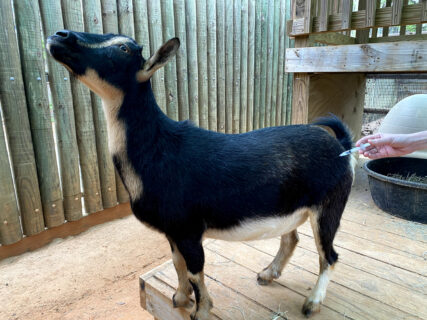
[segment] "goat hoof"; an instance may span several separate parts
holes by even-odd
[[[306,301],[305,301],[302,309],[302,313],[303,313],[306,318],[307,316],[307,318],[311,316],[315,313],[320,312],[320,303],[316,303],[310,300],[306,299]]]
[[[190,300],[188,296],[187,296],[183,293],[178,291],[178,292],[175,293],[172,298],[173,306],[175,308],[184,308],[190,306]]]
[[[264,278],[259,274],[257,276],[257,283],[260,285],[264,285],[262,286],[268,285],[272,283],[272,279],[268,279]]]
[[[208,309],[208,311],[204,310],[196,310],[198,311],[193,311],[190,315],[191,320],[209,320],[210,318],[210,313]]]

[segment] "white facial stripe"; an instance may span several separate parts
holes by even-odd
[[[97,43],[91,44],[77,40],[77,43],[82,46],[84,47],[91,48],[103,48],[115,45],[129,43],[131,42],[129,38],[118,36],[100,43]]]
[[[260,239],[268,239],[288,233],[296,229],[300,225],[306,221],[308,214],[311,210],[308,208],[301,208],[288,215],[279,217],[259,218],[244,222],[239,226],[232,228],[223,230],[213,229],[208,229],[205,233],[206,237],[211,238],[232,241],[246,241]]]

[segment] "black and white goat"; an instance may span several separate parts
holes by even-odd
[[[350,157],[337,157],[343,150],[351,148],[352,142],[346,127],[336,118],[323,118],[316,124],[330,127],[336,133],[336,139],[317,125],[298,125],[266,128],[242,134],[223,134],[198,128],[188,121],[178,122],[169,119],[160,109],[155,100],[150,83],[152,74],[176,54],[180,44],[177,38],[169,40],[147,61],[141,56],[141,47],[133,39],[119,35],[99,35],[62,30],[47,39],[47,49],[54,59],[61,63],[81,81],[102,98],[108,127],[109,147],[115,165],[130,195],[132,211],[138,219],[165,234],[171,245],[173,260],[179,279],[179,286],[173,298],[174,307],[186,306],[194,288],[196,302],[191,319],[208,319],[212,303],[204,283],[204,253],[202,245],[203,237],[231,240],[250,240],[281,236],[281,245],[277,255],[270,265],[258,274],[258,283],[267,284],[278,277],[292,254],[298,241],[297,228],[309,218],[312,226],[319,255],[320,266],[319,279],[311,294],[306,300],[302,310],[306,316],[318,311],[325,295],[332,267],[338,259],[333,247],[333,242],[351,187],[353,174]]]

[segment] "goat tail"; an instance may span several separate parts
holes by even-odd
[[[326,126],[332,129],[336,136],[336,138],[341,144],[345,150],[351,149],[353,145],[352,135],[348,127],[336,116],[331,114],[330,116],[318,118],[313,124],[316,125]]]

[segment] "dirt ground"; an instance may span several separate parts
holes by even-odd
[[[56,240],[40,249],[0,261],[0,320],[29,319],[34,320],[45,319],[77,319],[81,320],[92,319],[154,319],[139,306],[139,292],[138,277],[170,258],[169,244],[163,236],[145,227],[132,216],[127,217],[96,226],[76,236]]]

